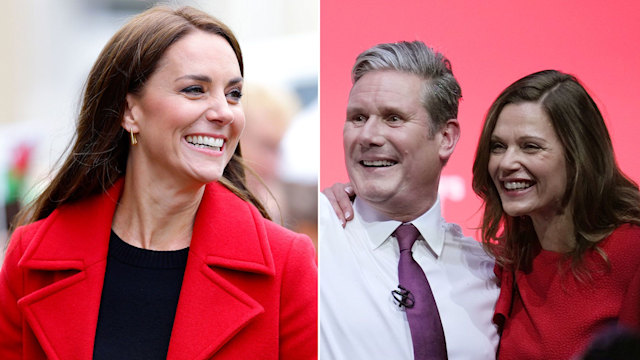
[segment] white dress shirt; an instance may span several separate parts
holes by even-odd
[[[339,359],[413,359],[413,349],[409,325],[404,311],[398,306],[391,293],[398,285],[398,271],[399,251],[398,244],[392,234],[401,222],[388,219],[357,198],[354,204],[354,219],[343,229],[334,211],[325,196],[321,194],[319,201],[319,288],[320,360]],[[499,290],[493,272],[494,262],[484,252],[478,242],[463,235],[459,226],[445,222],[440,213],[439,198],[431,209],[412,222],[422,234],[412,248],[414,258],[424,271],[432,289],[439,310],[446,340],[449,360],[468,359],[494,359],[499,339],[492,317]]]

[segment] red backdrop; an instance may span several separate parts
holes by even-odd
[[[334,182],[347,180],[342,143],[342,129],[350,84],[350,70],[357,54],[377,43],[405,40],[420,40],[444,54],[451,60],[454,72],[462,87],[463,96],[459,113],[462,135],[455,152],[444,171],[441,192],[444,214],[448,220],[462,225],[467,235],[475,235],[473,228],[478,225],[481,204],[471,189],[471,165],[483,117],[491,103],[506,86],[524,75],[543,69],[556,69],[576,75],[585,85],[603,113],[612,137],[618,161],[624,172],[637,182],[640,178],[639,146],[640,136],[640,52],[640,1],[566,1],[558,0],[524,1],[503,0],[389,1],[321,0],[321,70],[320,74],[321,150],[320,187],[324,188]]]

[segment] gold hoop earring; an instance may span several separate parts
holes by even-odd
[[[130,135],[130,139],[131,145],[135,146],[137,143],[137,139],[133,131],[131,130],[129,131]]]

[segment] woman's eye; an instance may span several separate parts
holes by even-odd
[[[523,149],[527,151],[536,151],[542,148],[538,144],[530,143],[526,143],[524,144],[523,145]]]
[[[193,85],[187,87],[180,91],[182,92],[191,95],[199,95],[204,93],[204,89],[201,86],[197,85]]]
[[[490,144],[490,150],[492,153],[496,153],[504,151],[505,147],[502,143],[494,142]]]
[[[235,102],[239,102],[243,95],[240,89],[234,89],[230,91],[229,91],[226,96],[231,101]]]

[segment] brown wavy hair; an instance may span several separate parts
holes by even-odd
[[[47,188],[19,214],[14,227],[45,218],[61,205],[78,201],[104,192],[124,174],[130,146],[128,135],[121,126],[127,93],[139,93],[155,70],[160,59],[172,44],[196,30],[203,31],[221,36],[230,44],[236,56],[242,76],[244,76],[242,52],[235,36],[225,24],[204,12],[188,6],[175,9],[164,6],[156,6],[136,16],[121,28],[106,44],[92,68],[86,82],[74,140],[69,153]],[[270,218],[261,203],[247,188],[245,182],[245,169],[239,143],[224,171],[220,182],[241,198],[254,204],[265,218]]]
[[[499,115],[507,104],[533,102],[540,104],[550,120],[564,148],[567,171],[567,186],[562,203],[571,207],[576,247],[567,255],[573,259],[572,264],[574,274],[579,275],[583,256],[588,249],[594,248],[606,259],[606,255],[596,245],[615,229],[626,222],[640,225],[640,194],[637,184],[623,174],[616,163],[611,140],[603,118],[596,104],[576,77],[554,70],[545,70],[523,77],[505,89],[492,104],[486,116],[473,164],[473,190],[484,201],[484,211],[482,223],[482,242],[485,248],[501,265],[524,270],[529,269],[534,255],[534,245],[538,241],[531,219],[525,216],[513,218],[504,213],[498,192],[488,172],[488,164],[490,156],[491,137]]]

